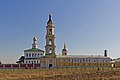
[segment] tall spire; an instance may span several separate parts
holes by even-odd
[[[48,23],[52,24],[52,15],[53,14],[49,13],[49,19],[47,23],[50,24]]]
[[[49,13],[49,20],[51,20],[52,15],[53,14]]]

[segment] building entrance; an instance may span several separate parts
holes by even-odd
[[[49,64],[49,68],[52,68],[52,64]]]

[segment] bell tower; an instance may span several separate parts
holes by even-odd
[[[54,43],[55,38],[54,33],[54,25],[52,21],[52,16],[53,15],[49,14],[49,19],[47,23],[46,30],[46,40],[45,53],[45,57],[55,57],[56,55],[56,47]]]

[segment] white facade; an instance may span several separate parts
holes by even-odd
[[[40,58],[44,56],[44,51],[39,49],[38,50],[37,39],[38,38],[34,37],[33,40],[32,48],[27,50],[24,50],[24,54],[25,60],[24,58],[23,64],[40,64]]]
[[[44,56],[44,52],[24,52],[25,59],[26,58],[40,58]]]
[[[40,64],[40,59],[25,59],[24,62],[24,64]]]

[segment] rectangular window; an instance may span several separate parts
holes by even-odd
[[[84,58],[83,61],[84,62],[85,62]]]
[[[90,63],[90,58],[89,61]]]

